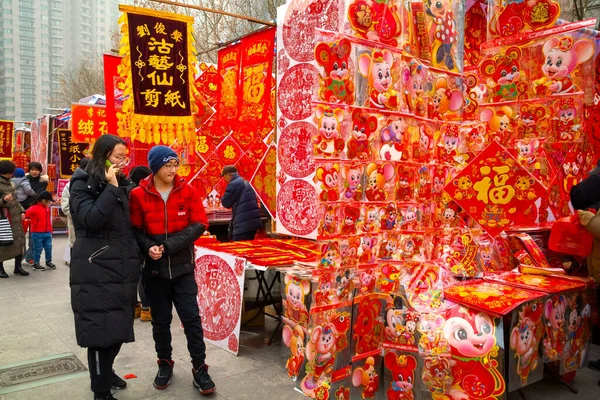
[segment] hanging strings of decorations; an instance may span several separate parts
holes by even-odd
[[[120,5],[119,10],[123,13],[119,20],[122,35],[120,53],[123,58],[120,74],[125,81],[123,110],[118,117],[118,135],[145,143],[172,145],[176,141],[180,144],[195,143],[195,115],[198,110],[195,100],[198,94],[194,84],[197,63],[193,34],[193,17],[135,7]]]

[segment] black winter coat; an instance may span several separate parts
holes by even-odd
[[[250,184],[238,174],[234,174],[231,180],[227,186],[226,191],[221,200],[222,205],[226,208],[232,208],[232,224],[230,225],[231,235],[237,235],[262,228],[261,213],[258,204],[256,194]]]
[[[589,176],[578,184],[572,187],[570,194],[571,202],[575,210],[600,209],[600,175],[595,174]]]
[[[98,181],[83,170],[77,169],[70,182],[70,208],[76,235],[71,257],[70,270],[71,301],[74,314],[77,343],[83,347],[106,347],[122,343],[134,341],[134,310],[137,299],[137,287],[140,268],[139,250],[131,229],[127,193],[132,183],[126,179],[122,179],[118,188],[103,181]]]

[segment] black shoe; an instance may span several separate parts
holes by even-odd
[[[126,388],[127,384],[125,380],[120,377],[113,371],[113,376],[111,384],[112,389],[115,390],[121,390]]]
[[[160,390],[164,389],[168,387],[173,374],[174,361],[172,360],[160,359],[157,361],[159,369],[154,381],[154,387]]]
[[[15,265],[14,274],[14,275],[25,276],[29,276],[30,274],[30,273],[24,270],[20,264],[19,265]]]
[[[208,373],[208,366],[204,365],[197,370],[192,368],[193,378],[193,383],[195,387],[199,390],[201,394],[208,394],[212,393],[216,391],[216,387],[209,374]]]
[[[598,371],[600,371],[600,359],[593,361],[589,361],[588,366],[591,369]]]
[[[9,276],[5,271],[3,267],[4,266],[0,266],[0,278],[9,278]]]
[[[54,270],[56,269],[56,265],[51,262],[47,262],[46,264],[46,268],[50,270]]]
[[[32,266],[35,271],[45,271],[46,269],[38,263],[34,263]]]
[[[103,396],[94,395],[94,400],[118,400],[110,394],[109,395]]]

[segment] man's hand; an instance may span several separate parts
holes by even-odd
[[[578,217],[581,225],[586,226],[588,225],[590,221],[594,216],[592,212],[584,210],[578,210]]]
[[[163,254],[160,247],[156,245],[151,247],[150,247],[148,251],[149,256],[154,260],[157,260],[161,258]]]
[[[12,194],[8,194],[2,199],[6,202],[8,202],[12,200],[13,198]]]

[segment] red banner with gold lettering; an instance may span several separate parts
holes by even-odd
[[[105,105],[86,105],[73,103],[71,110],[72,115],[71,124],[73,141],[85,143],[90,143],[94,141],[100,136],[109,133]]]
[[[122,97],[123,88],[117,87],[122,80],[119,75],[119,70],[121,65],[122,57],[106,54],[103,55],[104,65],[104,80],[106,96],[106,117],[108,128],[108,132],[115,134],[118,128],[117,121],[117,110],[115,100],[117,96]]]
[[[219,83],[217,98],[217,114],[220,125],[225,129],[230,129],[238,120],[240,111],[241,95],[240,77],[241,59],[241,42],[218,51],[218,70],[221,76]]]
[[[271,28],[246,37],[241,40],[242,49],[241,78],[241,86],[240,123],[241,130],[237,139],[241,146],[245,149],[251,145],[259,137],[264,138],[273,128],[273,122],[269,112],[270,104],[272,79],[272,69],[274,53],[275,28]]]
[[[0,120],[0,158],[12,158],[13,142],[13,132],[14,122],[12,121]]]
[[[537,199],[546,193],[540,182],[524,169],[510,153],[494,140],[490,145],[459,173],[444,189],[459,205],[493,237],[499,234],[511,225],[523,222],[526,213]]]
[[[79,163],[84,156],[84,151],[88,148],[89,144],[87,143],[81,143],[73,142],[71,130],[63,129],[58,129],[58,140],[60,167],[60,178],[67,178],[73,175],[74,171],[78,168]]]

